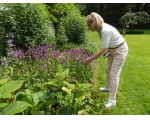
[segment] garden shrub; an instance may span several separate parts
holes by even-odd
[[[66,18],[62,19],[61,25],[64,27],[66,36],[67,36],[68,40],[68,42],[74,43],[76,44],[80,44],[85,42],[86,40],[86,36],[87,28],[85,20],[85,18],[78,14],[72,13],[74,14],[69,14]]]
[[[34,47],[38,45],[39,44],[45,44],[54,42],[52,38],[54,37],[52,35],[51,37],[50,30],[49,19],[50,15],[45,5],[43,4],[33,4],[25,3],[17,4],[13,4],[9,3],[11,4],[3,4],[3,9],[1,9],[0,20],[0,25],[4,31],[5,36],[6,35],[12,33],[14,33],[14,37],[16,48],[20,48],[27,49],[30,45],[30,47]]]
[[[65,31],[63,27],[64,26],[60,26],[58,30],[58,32],[56,36],[56,46],[59,48],[64,46],[68,41],[68,39],[65,33]]]
[[[54,27],[56,36],[57,36],[59,29],[59,25],[61,21],[61,19],[67,16],[72,13],[80,14],[80,9],[79,11],[78,7],[76,7],[74,3],[61,3],[63,4],[57,3],[47,3],[47,4],[49,7],[49,12],[51,15],[51,20],[54,24]]]

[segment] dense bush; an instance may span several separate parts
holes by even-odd
[[[85,41],[85,30],[86,32],[85,19],[82,17],[81,17],[79,9],[73,4],[59,4],[51,3],[47,5],[51,6],[50,7],[50,14],[54,17],[51,17],[52,22],[53,20],[55,30],[56,42],[58,48],[63,48],[67,47],[68,46],[68,42],[77,43],[83,43],[81,42]],[[63,47],[64,45],[65,47]]]
[[[120,24],[125,25],[127,23],[131,26],[129,27],[137,26],[135,25],[141,24],[145,24],[150,22],[149,19],[150,21],[149,16],[146,12],[142,11],[140,12],[134,12],[136,13],[128,12],[126,13],[122,16],[121,16],[119,20]]]
[[[5,36],[6,35],[10,33],[14,33],[14,37],[16,47],[25,49],[30,46],[30,47],[34,47],[39,44],[44,44],[48,43],[53,42],[52,39],[49,39],[52,37],[50,33],[50,27],[48,23],[49,21],[49,17],[50,17],[47,9],[45,5],[43,4],[34,4],[22,3],[20,4],[3,4],[3,6],[0,12],[0,28],[1,26],[4,31]]]
[[[56,36],[56,46],[61,49],[67,42],[68,44],[68,39],[65,33],[64,27],[63,26],[59,26],[58,32]]]
[[[78,14],[69,14],[66,18],[62,19],[61,25],[64,27],[66,36],[67,36],[68,40],[68,42],[74,43],[76,44],[80,44],[85,42],[86,38],[87,27],[86,25],[85,18],[81,16]]]
[[[46,5],[50,6],[49,9],[49,11],[51,15],[51,20],[54,24],[54,27],[56,36],[57,36],[59,28],[59,26],[61,19],[65,17],[69,14],[76,13],[76,14],[80,14],[80,9],[79,11],[78,7],[76,7],[74,3],[61,3],[63,4],[57,3],[49,3]]]

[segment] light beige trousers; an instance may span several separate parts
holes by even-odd
[[[117,48],[113,49],[109,49],[108,52],[109,50],[111,54],[112,55],[108,56],[108,60],[106,66],[106,87],[109,88],[109,100],[116,100],[116,94],[118,89],[119,83],[119,78],[122,68],[127,56],[128,52],[128,46],[126,42],[124,43]]]

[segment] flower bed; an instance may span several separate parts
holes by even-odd
[[[33,49],[29,48],[27,52],[23,52],[23,50],[14,50],[9,52],[8,61],[8,65],[5,67],[1,67],[2,71],[0,77],[0,79],[4,82],[0,82],[0,94],[1,102],[0,106],[1,114],[77,114],[82,112],[82,114],[87,114],[91,111],[94,104],[92,96],[92,88],[91,81],[93,73],[90,65],[85,65],[83,62],[84,59],[91,56],[91,53],[86,52],[84,49],[79,49],[77,50],[73,49],[69,50],[65,50],[61,52],[50,45],[42,46],[39,45],[37,48]],[[13,89],[4,94],[8,87]],[[11,83],[15,85],[11,88]],[[22,105],[22,108],[19,106]]]

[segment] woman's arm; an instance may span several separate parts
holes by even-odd
[[[96,59],[102,55],[107,51],[107,48],[102,48],[101,50],[91,57],[86,59],[84,62],[86,64],[88,64],[92,61]]]

